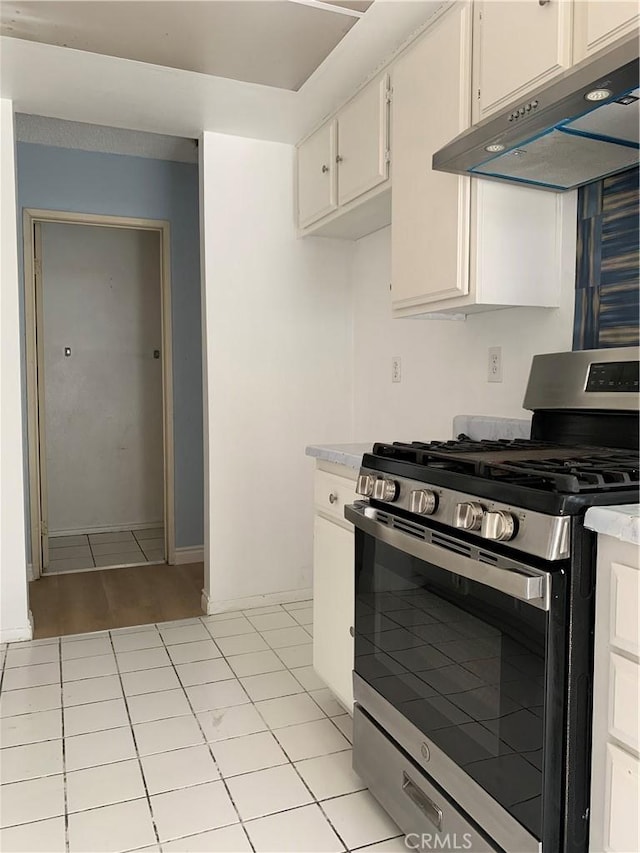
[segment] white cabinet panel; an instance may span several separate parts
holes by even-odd
[[[610,654],[610,662],[609,733],[628,746],[638,751],[639,747],[639,714],[638,701],[640,694],[640,666],[635,662],[622,657],[614,653]]]
[[[387,180],[389,167],[387,158],[388,140],[388,105],[387,98],[390,78],[386,74],[377,81],[372,82],[350,101],[338,114],[338,203],[344,205]]]
[[[474,123],[530,92],[571,65],[572,12],[573,8],[572,0],[548,0],[543,5],[537,0],[476,0],[474,7]]]
[[[637,31],[640,18],[637,0],[576,0],[574,10],[574,44],[573,61],[577,62],[606,47],[616,40]]]
[[[308,226],[337,208],[336,163],[336,123],[334,119],[326,123],[298,147],[298,169],[297,178],[298,200],[298,219],[300,227]]]
[[[629,853],[640,849],[638,833],[638,763],[639,683],[640,667],[637,660],[616,652],[621,648],[625,655],[638,651],[638,601],[640,566],[637,546],[602,534],[598,540],[595,622],[591,791],[589,853]]]
[[[428,302],[464,294],[468,291],[469,178],[433,171],[430,164],[433,153],[470,125],[470,96],[469,87],[471,32],[471,11],[468,4],[463,4],[444,15],[424,36],[401,57],[394,69],[392,117],[393,183],[392,202],[392,282],[394,307],[410,306],[414,302]]]
[[[354,656],[354,643],[350,630],[353,626],[354,608],[354,531],[316,515],[314,527],[314,580],[313,587],[314,635],[313,650],[315,670],[346,708],[353,709],[352,673]]]
[[[640,657],[639,631],[640,611],[640,570],[622,563],[612,562],[611,567],[611,582],[612,586],[611,605],[611,617],[610,621],[611,631],[610,641],[612,645]]]
[[[640,831],[638,821],[638,803],[640,799],[639,779],[640,763],[637,758],[608,743],[605,788],[606,805],[605,810],[605,850],[614,853],[629,853],[640,849]]]

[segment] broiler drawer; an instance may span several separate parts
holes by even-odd
[[[368,786],[371,792],[407,836],[407,847],[425,850],[467,850],[473,853],[495,853],[499,849],[491,845],[486,838],[429,780],[417,766],[356,704],[354,712],[354,770]]]

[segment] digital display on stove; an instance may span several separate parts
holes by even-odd
[[[627,361],[625,362],[608,362],[591,364],[585,390],[587,392],[639,392],[639,363],[635,361]]]

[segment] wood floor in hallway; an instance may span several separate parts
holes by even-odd
[[[201,615],[201,593],[203,585],[203,563],[180,565],[155,565],[51,575],[29,583],[29,601],[34,623],[34,639],[182,619]]]

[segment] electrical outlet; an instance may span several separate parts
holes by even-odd
[[[401,371],[401,358],[398,356],[394,356],[392,359],[392,382],[396,383],[400,383],[402,378]]]
[[[488,370],[487,381],[489,382],[502,383],[502,356],[501,347],[490,347],[488,350]]]

